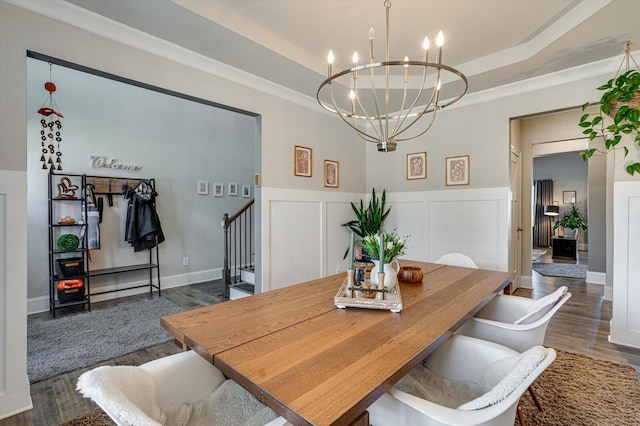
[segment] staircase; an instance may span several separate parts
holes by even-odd
[[[252,199],[237,212],[230,216],[225,213],[221,222],[224,232],[224,257],[223,277],[224,298],[234,300],[254,294],[255,276],[255,264],[253,218],[254,199]]]

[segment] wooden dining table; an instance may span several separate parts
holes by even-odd
[[[345,273],[338,274],[240,299],[191,310],[161,318],[161,325],[174,336],[178,343],[195,351],[222,371],[225,376],[235,381],[294,425],[368,425],[367,408],[496,295],[507,287],[515,277],[512,273],[403,260],[400,265],[421,267],[425,276],[419,284],[399,283],[404,308],[397,314],[386,310],[355,308],[337,309],[333,300],[345,277]]]

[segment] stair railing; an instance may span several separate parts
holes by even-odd
[[[224,255],[223,280],[224,298],[229,300],[230,294],[229,286],[240,281],[242,269],[254,269],[253,214],[254,198],[246,204],[239,211],[230,216],[226,212],[223,216],[221,223],[224,233]]]

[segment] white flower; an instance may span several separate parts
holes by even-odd
[[[387,250],[392,250],[394,247],[394,243],[392,241],[388,241],[390,242],[387,242],[386,247]]]

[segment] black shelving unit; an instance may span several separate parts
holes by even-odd
[[[77,203],[77,212],[85,222],[88,216],[84,190],[89,183],[94,185],[94,194],[108,196],[121,195],[122,185],[134,186],[142,180],[114,177],[65,174],[49,174],[49,259],[50,293],[50,310],[53,316],[56,317],[56,310],[72,306],[86,305],[91,311],[91,297],[104,294],[140,288],[148,287],[150,295],[156,288],[160,297],[161,291],[158,243],[155,247],[148,250],[149,259],[146,263],[91,270],[88,253],[88,239],[86,229],[86,222],[69,225],[64,225],[56,223],[56,214],[58,210],[57,203]],[[110,290],[92,291],[90,283],[92,277],[111,275],[137,271],[149,270],[149,282],[145,284],[128,286]],[[57,299],[57,283],[62,279],[84,279],[85,295],[82,300],[66,303],[60,303]],[[72,257],[68,255],[82,256],[83,262],[83,273],[72,277],[58,277],[56,270],[56,263],[59,258]],[[75,229],[82,236],[79,249],[68,251],[56,250],[56,240],[60,233],[60,229]],[[58,198],[54,193],[54,186],[59,183],[54,180],[67,177],[80,186],[78,197],[73,199],[67,198]],[[147,180],[155,190],[155,180]],[[156,285],[153,281],[154,269],[156,273]]]
[[[77,175],[67,174],[63,175],[49,174],[48,179],[48,217],[49,239],[49,303],[50,311],[55,319],[57,310],[74,306],[86,305],[91,310],[90,291],[90,278],[86,269],[88,263],[86,225],[81,220],[86,217],[86,203],[84,203],[83,189],[86,185],[84,175]],[[84,295],[80,300],[70,301],[62,303],[57,299],[57,286],[60,280],[79,279],[83,280],[84,290]],[[55,266],[58,260],[80,256],[83,264],[82,273],[71,276],[59,276]],[[57,249],[56,244],[57,238],[66,231],[78,235],[80,240],[79,248],[73,250],[65,251]],[[62,183],[58,180],[66,176],[76,188],[71,189],[65,197],[61,197],[61,190],[57,187]],[[64,211],[66,213],[73,212],[77,223],[71,224],[58,224],[56,218]]]

